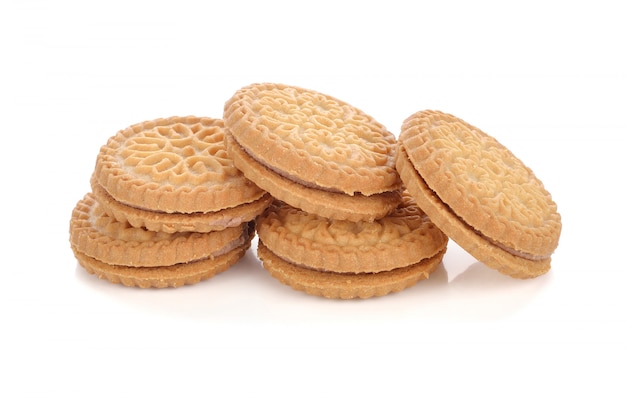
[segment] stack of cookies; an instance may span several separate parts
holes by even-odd
[[[239,89],[225,105],[224,118],[228,151],[236,166],[248,178],[275,198],[275,204],[257,220],[259,238],[257,254],[270,274],[287,285],[310,294],[331,298],[366,298],[400,291],[427,277],[441,262],[448,239],[413,202],[411,198],[403,194],[403,187],[395,168],[396,152],[396,138],[369,115],[338,99],[310,90],[278,84],[256,84]]]
[[[437,111],[419,111],[404,120],[398,139],[368,114],[334,97],[299,87],[267,83],[241,87],[224,105],[223,120],[193,117],[174,117],[139,123],[117,133],[100,149],[91,181],[92,190],[75,206],[70,223],[70,244],[78,261],[88,272],[115,283],[143,287],[173,287],[195,283],[225,270],[242,257],[258,233],[257,255],[268,273],[287,286],[317,296],[346,299],[380,296],[405,289],[430,275],[441,263],[450,238],[486,265],[514,278],[534,278],[547,272],[561,233],[561,218],[551,196],[531,170],[494,138],[455,116]]]
[[[70,243],[79,264],[91,273],[115,283],[143,287],[175,287],[199,282],[227,269],[244,255],[254,235],[254,219],[271,204],[272,198],[237,170],[228,156],[224,142],[224,126],[222,120],[196,117],[172,117],[136,124],[118,132],[100,149],[91,181],[92,190],[79,201],[73,211],[70,223]]]

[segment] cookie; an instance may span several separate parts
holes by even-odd
[[[228,269],[242,257],[250,246],[250,240],[245,245],[212,259],[197,260],[189,263],[173,265],[166,267],[128,267],[109,264],[102,262],[78,252],[75,247],[71,247],[79,263],[88,273],[115,284],[120,284],[131,287],[148,288],[164,288],[169,287],[174,288],[194,284],[211,278]]]
[[[402,290],[429,276],[441,262],[447,243],[447,238],[415,204],[409,196],[405,195],[402,204],[387,216],[371,222],[365,221],[353,222],[345,220],[335,220],[312,214],[277,201],[257,220],[257,231],[259,239],[257,253],[267,271],[278,280],[298,290],[329,298],[368,298]]]
[[[357,221],[381,218],[393,210],[401,201],[401,182],[395,169],[396,139],[385,127],[357,108],[330,96],[298,87],[270,83],[250,85],[239,90],[225,103],[223,119],[227,132],[226,143],[230,157],[247,178],[279,200],[309,212],[330,218]]]
[[[224,126],[222,120],[189,116],[158,119],[136,124],[118,132],[101,148],[97,157],[92,186],[93,190],[111,214],[136,226],[158,231],[170,232],[181,231],[207,231],[225,228],[251,220],[269,204],[269,195],[245,177],[234,165],[227,153],[224,141]],[[226,209],[229,213],[219,213]]]
[[[104,188],[97,183],[96,179],[92,177],[91,181],[92,191],[97,200],[108,214],[120,221],[127,222],[135,228],[144,228],[151,231],[172,233],[177,232],[206,232],[217,231],[236,226],[251,221],[268,207],[272,200],[271,196],[267,193],[258,199],[248,203],[213,212],[179,213],[170,213],[146,210],[126,205],[113,199]]]
[[[239,226],[207,233],[187,232],[165,233],[136,228],[125,222],[121,222],[107,214],[92,193],[88,193],[75,205],[70,222],[70,239],[71,247],[80,265],[88,271],[115,283],[122,283],[129,286],[154,287],[179,286],[183,284],[190,284],[210,277],[226,269],[244,255],[250,244],[254,231],[251,224],[245,223]]]
[[[413,286],[419,281],[427,278],[437,267],[442,262],[443,252],[431,258],[414,265],[374,274],[338,273],[321,272],[294,265],[275,255],[259,241],[257,250],[258,254],[263,260],[263,265],[270,275],[282,283],[291,287],[295,290],[302,291],[308,294],[333,299],[364,299],[383,296],[401,291]]]
[[[561,219],[555,203],[543,184],[527,166],[494,138],[455,116],[437,111],[422,111],[412,115],[404,121],[398,140],[399,150],[396,167],[407,189],[414,197],[417,203],[443,232],[485,265],[516,278],[532,278],[548,272],[551,266],[551,256],[558,244],[561,231]]]

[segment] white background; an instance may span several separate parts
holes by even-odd
[[[0,81],[2,204],[0,366],[0,395],[8,397],[91,396],[375,396],[566,396],[623,397],[626,345],[623,182],[625,152],[626,30],[618,2],[412,2],[274,2],[135,2],[131,0],[101,2],[8,0],[0,6]],[[210,280],[181,289],[141,290],[110,284],[86,273],[75,261],[68,242],[70,210],[87,191],[98,148],[118,130],[145,120],[176,115],[221,117],[224,102],[241,86],[259,81],[298,85],[330,94],[365,110],[397,135],[402,120],[418,110],[437,109],[457,115],[497,138],[533,169],[554,197],[563,219],[563,231],[550,273],[532,280],[516,280],[491,271],[451,243],[443,265],[430,279],[400,293],[372,300],[332,301],[296,292],[268,276],[251,250],[239,264]]]

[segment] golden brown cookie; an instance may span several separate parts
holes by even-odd
[[[151,231],[172,233],[177,232],[206,232],[217,231],[236,226],[253,220],[272,202],[272,197],[267,193],[260,198],[251,202],[213,212],[179,213],[171,213],[146,210],[126,205],[113,199],[97,182],[95,178],[91,179],[92,192],[105,211],[113,217],[122,222],[127,222],[135,228],[144,228]]]
[[[297,289],[331,298],[363,298],[381,295],[401,290],[428,276],[437,266],[446,250],[447,238],[415,204],[409,196],[405,194],[403,204],[384,218],[370,222],[362,221],[356,222],[329,219],[309,213],[277,201],[257,221],[259,244],[258,254],[267,270],[281,281]]]
[[[228,156],[224,142],[223,121],[216,119],[189,116],[158,119],[136,124],[118,132],[102,147],[97,157],[94,175],[97,182],[115,201],[134,208],[165,213],[209,213],[254,202],[262,198],[266,193],[250,181],[236,168]]]
[[[246,224],[208,233],[180,232],[171,234],[132,227],[128,223],[119,221],[108,215],[99,204],[92,193],[88,193],[74,208],[70,223],[70,241],[72,249],[80,264],[89,272],[116,283],[121,282],[128,285],[160,287],[181,285],[207,278],[227,268],[243,255],[250,244],[254,231],[251,225]]]
[[[254,160],[228,135],[226,141],[229,149],[229,153],[235,164],[246,176],[253,180],[263,189],[269,192],[276,197],[286,199],[293,206],[324,217],[354,221],[366,220],[371,221],[383,217],[397,207],[401,196],[398,190],[369,196],[357,194],[351,196],[340,193],[311,188],[283,177],[273,172]]]
[[[394,136],[370,116],[340,100],[314,91],[292,86],[268,83],[250,85],[239,90],[225,104],[224,121],[228,136],[227,145],[230,156],[245,176],[278,199],[309,212],[339,219],[360,220],[372,220],[385,215],[399,204],[401,184],[395,169],[396,141]],[[330,207],[335,207],[331,214],[327,213]]]
[[[359,298],[363,299],[382,296],[392,293],[399,292],[412,286],[421,280],[427,279],[442,261],[444,252],[439,253],[433,257],[413,265],[376,273],[344,273],[322,272],[294,265],[275,255],[259,241],[257,251],[259,257],[263,262],[263,266],[271,275],[282,283],[291,287],[295,290],[303,291],[311,295],[319,296],[332,299],[352,299]]]
[[[149,288],[156,288],[177,287],[194,284],[212,277],[228,269],[244,256],[250,245],[249,239],[246,244],[217,257],[164,267],[129,267],[104,263],[88,256],[72,248],[79,263],[88,273],[113,283],[132,287]]]
[[[414,196],[417,203],[443,232],[483,263],[505,274],[520,278],[536,277],[549,271],[551,255],[557,246],[561,230],[561,219],[554,201],[535,174],[498,141],[475,127],[451,115],[436,111],[422,111],[414,114],[405,120],[399,138],[399,153],[397,159],[397,169],[408,191]]]

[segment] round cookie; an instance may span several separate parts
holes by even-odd
[[[224,270],[244,254],[254,234],[252,226],[246,223],[242,225],[208,233],[186,232],[169,233],[149,231],[141,228],[135,228],[108,215],[99,204],[91,192],[75,205],[70,222],[70,241],[72,249],[81,266],[91,273],[95,273],[114,282],[119,282],[121,278],[127,281],[136,280],[136,285],[143,287],[150,285],[155,287],[170,286],[190,283],[198,277],[205,279],[219,270]]]
[[[236,166],[248,177],[262,188],[278,198],[283,198],[293,206],[324,217],[352,221],[372,221],[386,215],[396,208],[401,197],[399,191],[394,191],[368,196],[358,194],[351,196],[340,193],[311,188],[283,177],[269,170],[264,165],[252,159],[233,139],[229,134],[226,139],[229,150],[229,154],[234,161]]]
[[[179,215],[203,215],[206,220],[197,222],[200,230],[208,230],[206,219],[213,216],[207,214],[243,206],[252,206],[250,211],[241,210],[239,215],[247,213],[245,217],[240,217],[237,221],[250,221],[268,201],[266,193],[246,178],[234,165],[227,153],[224,141],[224,126],[222,120],[189,116],[158,119],[136,124],[118,132],[101,148],[96,161],[93,186],[103,188],[98,197],[104,197],[103,192],[122,205],[114,209],[122,218],[132,221],[138,226],[137,220],[153,218],[143,227],[170,232],[189,229],[189,216],[168,217],[162,222],[154,222],[160,217],[144,217],[144,213],[137,216],[137,211],[151,211]],[[222,216],[216,215],[218,229],[223,229],[228,223]]]
[[[436,270],[442,260],[444,253],[442,252],[431,258],[424,260],[417,264],[378,273],[339,273],[321,272],[295,265],[284,260],[274,254],[259,241],[257,250],[258,256],[262,259],[264,268],[268,271],[270,275],[282,283],[291,287],[295,290],[302,291],[311,295],[334,299],[364,299],[382,296],[402,291],[414,285],[421,280],[428,278],[430,274]]]
[[[399,138],[399,150],[396,166],[407,189],[415,198],[417,203],[443,232],[483,263],[505,274],[518,278],[536,277],[549,271],[551,255],[558,245],[561,229],[561,219],[554,201],[535,174],[505,147],[492,137],[455,116],[437,111],[422,111],[412,115],[404,121]]]
[[[148,288],[164,288],[169,287],[174,288],[186,285],[191,285],[210,278],[228,269],[244,256],[250,245],[249,239],[246,244],[222,255],[211,259],[197,260],[192,262],[164,267],[128,267],[104,263],[77,251],[75,247],[71,247],[79,263],[88,273],[115,284],[120,284],[131,287]]]
[[[250,85],[239,90],[225,104],[223,117],[228,136],[226,141],[229,153],[235,164],[253,182],[276,198],[312,213],[339,219],[360,220],[371,220],[385,216],[400,203],[401,182],[395,169],[396,143],[395,136],[364,112],[340,100],[314,91],[292,86],[268,83]]]
[[[97,183],[96,179],[92,177],[91,182],[92,192],[105,211],[113,217],[122,222],[126,222],[137,228],[144,228],[151,231],[171,233],[180,232],[204,232],[219,231],[227,228],[234,227],[253,220],[267,208],[272,201],[272,197],[267,193],[260,198],[251,202],[213,212],[179,213],[171,213],[147,210],[126,205],[113,199],[104,188]]]
[[[280,281],[297,289],[330,298],[364,298],[383,295],[404,289],[425,278],[439,265],[446,249],[447,238],[415,204],[409,196],[405,194],[402,204],[386,217],[370,222],[362,221],[356,222],[330,219],[309,213],[277,201],[257,220],[257,231],[259,238],[258,254],[267,270]]]

